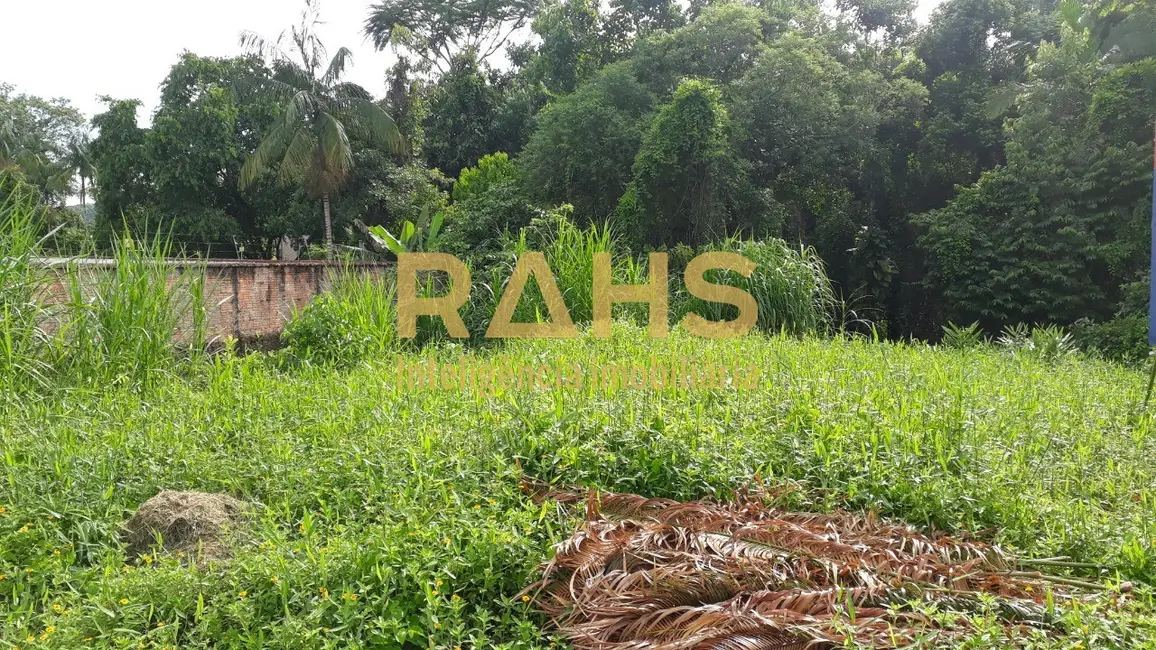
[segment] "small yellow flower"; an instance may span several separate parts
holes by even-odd
[[[29,568],[26,568],[25,571],[26,574],[31,574],[33,573],[33,569]]]
[[[53,555],[56,556],[60,556],[61,554],[61,552],[58,548],[56,551],[55,549]]]
[[[328,600],[329,598],[329,593],[326,587],[321,587],[319,591],[320,591],[321,599],[324,600]]]
[[[240,592],[239,592],[238,596],[240,599],[244,599],[248,596],[248,592],[244,590]]]
[[[475,511],[476,510],[480,510],[482,505],[478,504],[474,506]]]
[[[166,623],[162,621],[158,621],[156,624],[156,627],[159,628],[163,628],[166,624]]]
[[[60,613],[64,610],[63,606],[58,603],[56,603],[52,605],[53,612],[54,611]]]
[[[152,556],[146,555],[142,557],[143,561],[147,564],[151,564],[153,560]]]
[[[6,575],[4,574],[0,574],[0,581],[4,581],[6,579]]]
[[[443,581],[439,579],[439,580],[436,581],[436,586],[439,587],[443,586]]]
[[[25,638],[26,642],[31,643],[35,641],[35,636],[31,635],[29,635],[26,639]]]
[[[125,605],[129,604],[129,599],[125,598],[122,598],[120,601],[121,605]]]
[[[355,602],[358,598],[358,594],[352,593],[346,593],[342,595],[343,600],[344,599],[351,602]]]
[[[50,634],[54,632],[55,632],[56,628],[55,626],[51,625],[50,625],[45,628],[45,634]]]
[[[279,578],[275,576],[274,576],[270,578],[270,579],[273,584],[278,584],[279,582]]]
[[[0,514],[4,514],[7,510],[7,508],[5,507],[0,507]]]
[[[440,629],[441,625],[440,622],[435,622],[434,625],[435,629]]]
[[[461,599],[459,595],[455,594],[454,593],[450,599],[456,601]]]
[[[447,537],[443,540],[446,545],[451,544],[451,539]]]
[[[439,591],[435,589],[433,590],[432,591],[432,595],[434,595],[435,596],[439,594]]]
[[[522,601],[524,602],[528,602],[530,601],[530,597],[527,595],[523,595],[522,597]]]

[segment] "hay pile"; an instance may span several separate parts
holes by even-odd
[[[1059,600],[1055,585],[1093,587],[1097,585],[1020,570],[1023,565],[993,546],[972,540],[923,535],[911,528],[865,516],[787,512],[766,507],[761,499],[686,503],[622,494],[590,494],[586,499],[587,519],[573,537],[557,546],[555,558],[545,565],[543,582],[526,591],[577,649],[634,650],[777,650],[839,647],[852,643],[882,648],[950,643],[967,630],[967,620],[957,615],[927,616],[931,605],[940,612],[993,613],[1010,637],[1024,637],[1029,627],[1055,633],[1058,621],[1044,603],[1049,591]],[[578,504],[583,496],[524,482],[534,497]]]
[[[122,539],[128,546],[130,557],[136,558],[149,552],[156,545],[159,534],[163,549],[170,553],[179,553],[190,560],[203,563],[227,560],[233,556],[229,543],[230,539],[244,524],[247,505],[243,502],[226,495],[196,492],[163,491],[141,505],[137,511],[122,527]]]

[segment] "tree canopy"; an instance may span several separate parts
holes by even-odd
[[[729,237],[777,238],[817,250],[846,305],[888,335],[935,337],[945,322],[978,322],[990,331],[1019,322],[1088,326],[1135,321],[1136,287],[1146,278],[1152,130],[1156,114],[1156,14],[1150,3],[1097,0],[945,0],[922,26],[914,22],[910,0],[846,0],[824,7],[802,0],[768,2],[595,0],[407,2],[384,0],[368,10],[364,30],[378,48],[394,47],[400,57],[385,74],[387,92],[379,99],[342,79],[351,57],[343,48],[330,57],[311,31],[319,6],[308,2],[302,25],[272,43],[247,34],[247,51],[228,59],[185,54],[173,65],[148,126],[138,126],[136,100],[113,101],[92,122],[98,133],[86,146],[84,121],[66,102],[27,97],[0,85],[0,163],[38,185],[46,201],[60,201],[95,186],[99,230],[149,222],[203,246],[230,244],[232,254],[272,255],[282,237],[320,239],[331,220],[334,243],[363,249],[358,222],[395,229],[435,212],[445,219],[444,245],[463,255],[491,255],[505,237],[548,213],[609,227],[636,252],[714,246]],[[329,195],[333,219],[318,218],[314,199]]]

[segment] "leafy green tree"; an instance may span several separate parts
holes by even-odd
[[[924,65],[921,69],[911,68],[911,72],[926,85],[930,93],[928,110],[922,126],[923,137],[913,160],[921,184],[914,191],[920,199],[918,210],[939,207],[953,195],[955,186],[974,182],[981,172],[1004,163],[1002,119],[992,108],[1000,88],[1022,76],[1027,61],[1041,40],[1058,38],[1058,24],[1050,3],[1027,0],[949,0],[935,10],[929,25],[915,40],[914,51]]]
[[[380,225],[395,233],[405,221],[420,222],[422,213],[435,214],[443,210],[448,200],[442,187],[450,183],[435,170],[430,170],[413,161],[398,165],[395,157],[388,152],[354,139],[354,164],[348,180],[335,204],[334,228],[339,231],[355,229],[355,219],[371,226]]]
[[[542,40],[528,66],[531,77],[541,81],[550,92],[559,95],[573,92],[581,82],[594,75],[609,59],[610,53],[602,32],[602,19],[598,0],[553,0],[543,6],[542,11],[533,22],[533,31]]]
[[[587,222],[606,220],[613,213],[632,176],[631,166],[640,146],[647,124],[647,119],[655,104],[655,97],[636,77],[629,61],[607,67],[575,92],[546,107],[538,116],[538,125],[520,156],[527,191],[532,199],[543,205],[570,203],[579,220]]]
[[[529,24],[538,10],[538,2],[534,0],[384,0],[373,6],[364,30],[379,51],[391,46],[413,53],[423,62],[423,71],[435,70],[439,73],[448,73],[455,58],[466,53],[481,63],[501,50],[513,33]]]
[[[302,183],[310,198],[322,200],[326,251],[331,258],[335,253],[330,198],[346,182],[354,162],[350,139],[351,133],[395,152],[402,148],[401,138],[393,121],[364,88],[341,80],[353,55],[343,47],[326,64],[327,52],[315,33],[319,18],[314,0],[307,0],[301,23],[270,44],[258,36],[246,33],[242,39],[244,44],[272,60],[273,77],[261,80],[261,90],[277,100],[283,106],[280,117],[242,167],[239,184],[244,189],[266,174],[274,173],[281,184]],[[290,50],[281,48],[287,39]]]
[[[480,158],[477,165],[463,170],[454,186],[453,195],[454,202],[447,215],[446,249],[462,255],[477,257],[496,253],[501,249],[502,239],[506,233],[516,233],[540,213],[525,196],[520,168],[502,151]]]
[[[123,221],[135,206],[147,205],[153,202],[152,167],[148,155],[147,131],[137,125],[137,112],[141,104],[138,100],[117,100],[106,97],[107,111],[94,117],[93,125],[99,133],[89,146],[96,177],[96,232],[99,240],[105,241],[124,226]]]
[[[609,42],[619,55],[626,54],[633,43],[658,33],[675,29],[681,26],[686,22],[679,3],[674,0],[611,0],[609,15],[606,20],[605,32]]]
[[[1112,317],[1123,290],[1148,264],[1151,169],[1151,124],[1156,112],[1156,65],[1150,57],[1122,64],[1089,52],[1087,33],[1067,29],[1059,46],[1042,45],[1015,106],[1018,117],[1008,120],[1007,165],[985,172],[974,185],[964,188],[947,206],[916,218],[925,231],[919,242],[929,252],[931,289],[943,298],[947,315],[978,318],[992,330],[1006,323],[1039,322],[1071,323],[1081,318],[1104,319]]]
[[[494,149],[493,125],[502,99],[500,90],[492,84],[474,56],[468,52],[454,57],[446,73],[427,89],[426,98],[428,109],[423,125],[424,145],[428,165],[454,178],[464,168]]]
[[[424,139],[422,147],[428,165],[453,178],[481,157],[494,151],[516,151],[522,148],[529,136],[534,115],[544,102],[545,96],[538,87],[528,84],[523,76],[491,69],[467,52],[454,58],[448,72],[440,77],[435,83],[424,85],[420,94],[423,112],[421,129]]]
[[[678,85],[680,79],[690,77],[709,79],[718,84],[731,84],[747,72],[757,59],[767,42],[764,30],[765,15],[757,9],[739,4],[727,3],[706,7],[694,22],[671,32],[660,34],[637,44],[632,58],[639,76],[657,96],[669,97]]]
[[[16,92],[13,86],[0,82],[0,167],[18,169],[24,181],[36,187],[43,202],[52,205],[62,204],[71,192],[72,175],[67,161],[70,143],[85,131],[85,119],[66,99],[46,99]]]
[[[868,35],[880,34],[889,41],[895,43],[915,32],[916,23],[912,14],[918,3],[913,0],[838,0],[836,5],[839,10],[850,15],[860,30]]]
[[[419,81],[411,79],[412,65],[407,57],[400,56],[387,75],[387,90],[383,105],[394,121],[405,143],[403,150],[399,153],[399,162],[404,163],[410,161],[422,153],[424,135],[422,124],[425,108],[424,98],[420,92],[421,85]]]

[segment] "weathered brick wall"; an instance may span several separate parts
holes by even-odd
[[[205,273],[204,301],[207,319],[207,334],[210,340],[221,341],[231,336],[248,346],[270,346],[275,344],[285,324],[294,312],[304,307],[316,296],[329,288],[332,277],[346,265],[313,261],[282,262],[216,260],[202,263]],[[82,277],[95,278],[95,274],[112,272],[116,266],[112,260],[86,260],[80,265]],[[348,266],[357,273],[383,274],[392,266],[387,263],[356,263]],[[68,290],[66,282],[61,277],[48,288],[48,301],[67,300]],[[197,270],[201,267],[173,261],[169,279],[170,286],[176,283],[179,274]]]

